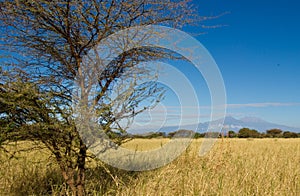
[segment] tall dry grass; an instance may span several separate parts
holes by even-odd
[[[184,154],[171,163],[161,168],[155,170],[142,172],[128,172],[112,168],[107,165],[104,170],[101,163],[91,161],[88,163],[86,187],[88,195],[296,195],[300,195],[300,139],[220,139],[209,153],[202,157],[198,156],[199,149],[202,139],[194,141]],[[1,162],[0,171],[0,195],[68,195],[69,191],[63,182],[57,166],[46,151],[36,151],[29,153],[25,151],[19,160],[9,159],[2,154],[0,158]],[[161,147],[168,139],[152,139],[150,140],[138,139],[126,144],[125,147],[137,150],[148,150]]]

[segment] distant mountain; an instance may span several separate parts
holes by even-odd
[[[253,117],[246,117],[239,119],[237,119],[231,116],[227,116],[224,120],[223,129],[228,130],[238,131],[242,128],[247,128],[254,129],[260,132],[265,132],[265,131],[270,129],[277,128],[283,130],[283,131],[300,132],[300,128],[286,126],[268,122],[259,118]],[[187,125],[181,126],[181,129],[194,130],[195,132],[195,128],[198,127],[196,131],[199,132],[206,132],[208,128],[209,124],[209,122],[206,122],[197,124],[191,125]],[[168,127],[163,127],[158,130],[160,132],[165,132],[167,133],[178,130],[180,128],[177,126],[166,126]],[[220,127],[222,126],[221,121],[222,123],[222,119],[218,119],[220,120],[213,121],[212,120],[211,125],[215,126]],[[143,132],[143,129],[139,131]]]
[[[300,128],[287,126],[273,123],[268,122],[258,118],[252,117],[247,117],[240,119],[244,124],[242,125],[245,127],[246,127],[258,130],[258,131],[263,132],[270,129],[277,128],[282,130],[285,131],[300,132]]]

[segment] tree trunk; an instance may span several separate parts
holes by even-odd
[[[75,162],[72,162],[72,158],[70,157],[64,161],[61,159],[57,157],[62,173],[64,179],[67,184],[70,188],[73,196],[84,196],[85,194],[85,166],[86,152],[87,150],[85,145],[81,142],[80,143],[80,149],[78,154],[76,154],[77,158]]]
[[[73,196],[84,196],[85,194],[85,170],[86,169],[82,168],[75,169],[70,167],[66,169],[63,169],[62,174],[65,181],[70,188]]]

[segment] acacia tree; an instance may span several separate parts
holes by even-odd
[[[275,128],[273,129],[267,130],[266,132],[269,136],[274,137],[280,137],[283,131],[281,129],[277,129]]]
[[[171,1],[143,0],[93,0],[89,1],[79,0],[56,0],[52,1],[40,0],[0,0],[1,49],[6,56],[1,62],[0,100],[1,110],[1,133],[0,144],[11,141],[26,140],[39,141],[49,149],[55,157],[64,178],[74,195],[84,195],[85,167],[88,147],[84,142],[78,132],[73,113],[72,102],[72,87],[76,78],[84,78],[84,74],[81,69],[83,58],[89,51],[107,37],[117,31],[139,25],[161,24],[175,27],[190,22],[193,10],[186,0]],[[119,120],[131,118],[161,99],[163,90],[154,82],[138,83],[136,82],[151,72],[147,69],[142,69],[138,66],[140,62],[175,57],[172,53],[159,48],[143,47],[125,51],[113,60],[97,76],[98,92],[93,98],[101,126],[105,133],[116,138],[118,144],[123,141],[119,136],[126,132],[126,127],[122,127]],[[127,81],[121,94],[122,99],[111,99],[111,92],[116,89],[119,81]],[[79,83],[80,92],[84,92],[90,89],[83,83]],[[145,100],[149,100],[150,105],[140,107]]]
[[[239,130],[238,135],[239,138],[256,138],[260,137],[260,134],[257,130],[253,129],[245,128],[243,128]]]

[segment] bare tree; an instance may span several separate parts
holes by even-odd
[[[78,132],[72,106],[74,80],[78,79],[80,92],[84,92],[92,87],[84,83],[84,79],[87,70],[81,69],[84,56],[105,38],[118,31],[139,25],[161,24],[176,27],[191,22],[193,10],[188,1],[182,0],[175,1],[141,0],[81,0],[69,1],[55,0],[51,1],[41,0],[0,0],[1,51],[8,55],[1,63],[0,100],[1,134],[0,143],[21,140],[27,140],[40,141],[51,151],[60,167],[63,177],[74,195],[84,195],[85,169],[87,154],[87,146]],[[123,119],[130,119],[148,107],[153,107],[162,97],[163,90],[154,82],[137,83],[152,71],[138,66],[140,62],[175,57],[172,53],[159,48],[143,47],[125,51],[112,60],[97,76],[97,93],[93,98],[99,123],[106,134],[119,144],[123,141],[126,130],[119,122]],[[112,91],[119,91],[118,96],[112,99]],[[7,63],[13,68],[5,72],[8,67]],[[147,105],[142,103],[151,103]]]

